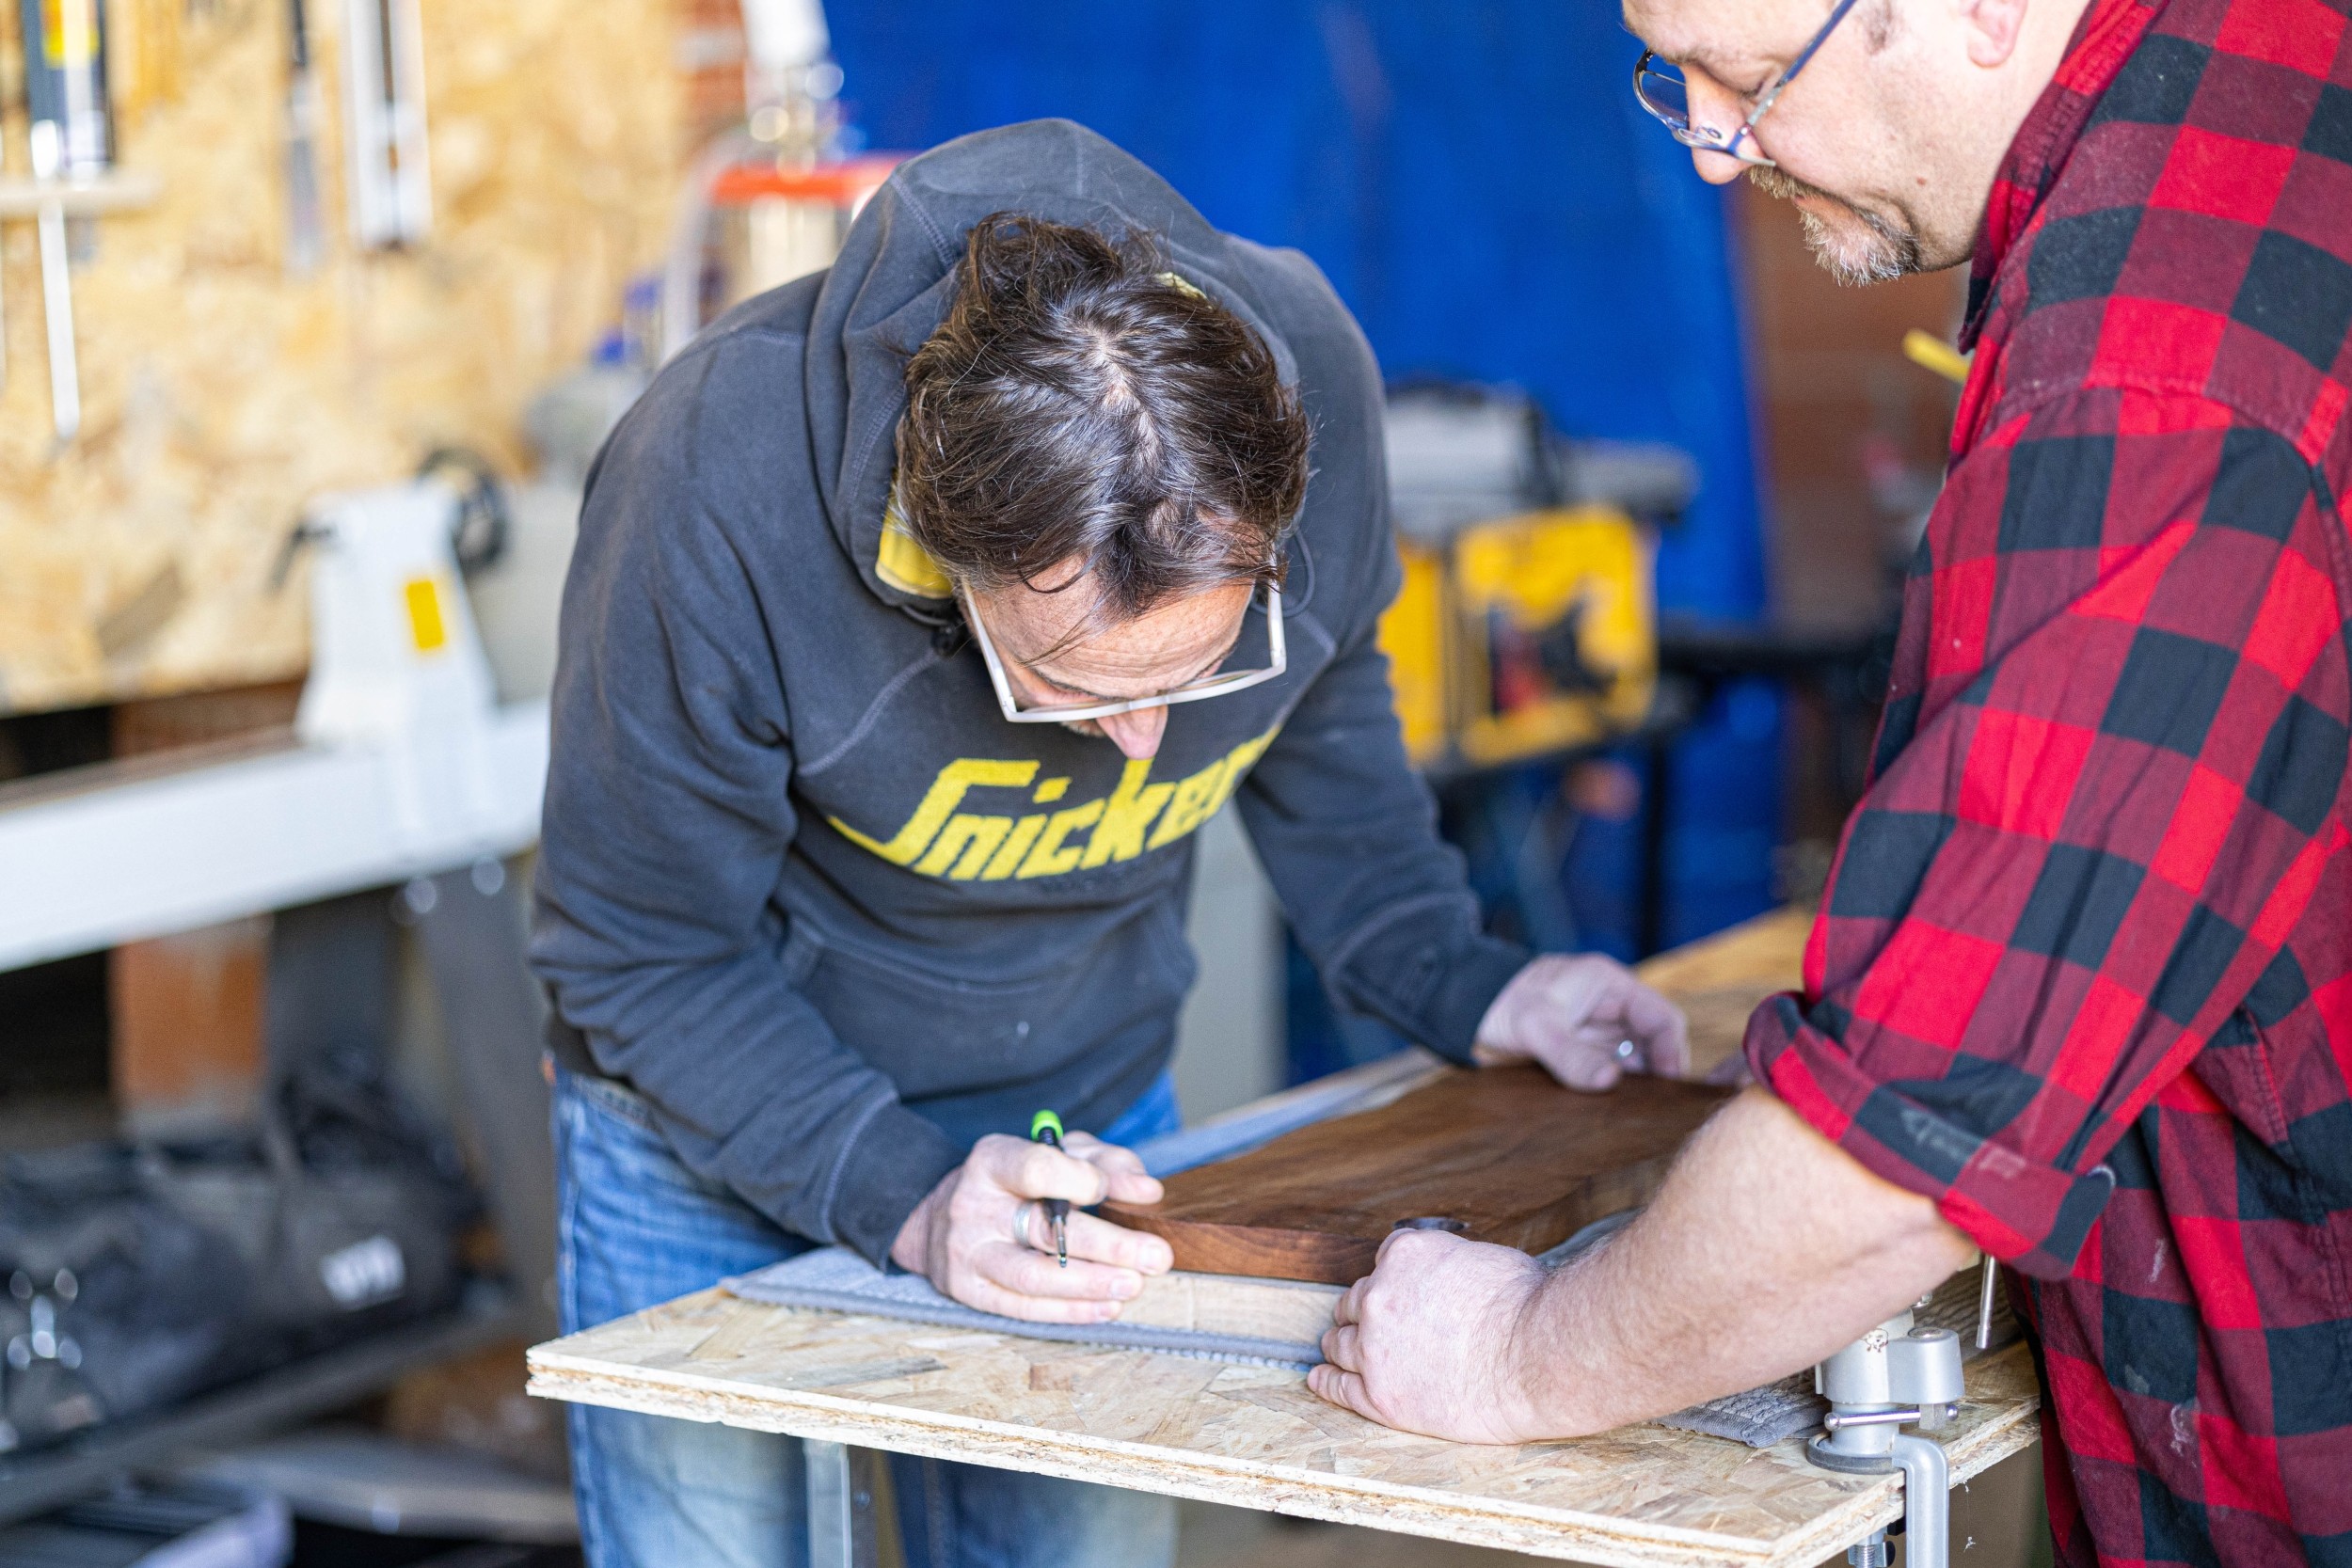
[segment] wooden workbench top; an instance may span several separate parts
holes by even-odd
[[[1900,1513],[1898,1478],[1845,1479],[1807,1465],[1795,1439],[1768,1450],[1649,1424],[1590,1438],[1506,1449],[1455,1444],[1390,1431],[1317,1399],[1296,1372],[755,1305],[712,1290],[533,1350],[531,1390],[543,1396],[1045,1474],[1594,1563],[1814,1565]],[[1967,1410],[1943,1436],[1955,1480],[1965,1480],[2034,1441],[2034,1378],[2021,1346],[1969,1365]]]
[[[548,1397],[1010,1468],[1605,1565],[1815,1565],[1900,1514],[1899,1479],[1837,1477],[1806,1465],[1797,1439],[1767,1450],[1646,1423],[1582,1440],[1503,1448],[1453,1444],[1390,1431],[1316,1399],[1296,1372],[755,1305],[713,1290],[534,1349],[531,1391]],[[1663,990],[1693,1000],[1694,1046],[1703,1065],[1736,1050],[1741,991],[1751,999],[1791,983],[1805,927],[1803,917],[1781,913],[1662,958],[1645,970]],[[2037,1440],[2035,1380],[2025,1350],[2015,1346],[1967,1367],[1968,1406],[1941,1437],[1958,1483]]]

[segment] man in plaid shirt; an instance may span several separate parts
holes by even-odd
[[[1741,172],[1799,204],[1825,265],[1856,282],[1974,259],[1967,378],[1947,480],[1914,568],[1872,785],[1851,823],[1806,954],[1804,992],[1769,1003],[1750,1023],[1746,1054],[1758,1081],[1693,1142],[1650,1212],[1593,1260],[1546,1281],[1517,1255],[1429,1233],[1402,1234],[1343,1303],[1316,1389],[1391,1425],[1489,1441],[1576,1434],[1661,1413],[1803,1367],[1909,1304],[1981,1246],[2006,1262],[2045,1376],[2051,1523],[2066,1563],[2352,1563],[2352,862],[2345,834],[2352,549],[2342,510],[2352,469],[2352,0],[1628,0],[1628,23],[1650,46],[1636,85],[1714,181]]]

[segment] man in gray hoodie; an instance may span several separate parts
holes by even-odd
[[[916,1271],[972,1306],[1033,1320],[1103,1321],[1170,1262],[1165,1243],[1074,1212],[1062,1268],[1041,1202],[1152,1201],[1159,1190],[1123,1146],[1174,1127],[1167,1064],[1193,961],[1183,934],[1193,832],[1233,800],[1301,943],[1336,996],[1460,1063],[1534,1055],[1571,1085],[1602,1090],[1625,1069],[1682,1069],[1680,1015],[1607,958],[1531,957],[1488,936],[1402,748],[1375,626],[1399,581],[1385,498],[1379,372],[1356,325],[1309,261],[1217,232],[1144,166],[1074,124],[1042,121],[963,138],[904,165],[855,222],[835,266],[737,309],[667,368],[610,441],[592,476],[564,609],[533,955],[555,997],[563,1326],[582,1328],[826,1243]],[[595,1568],[684,1563],[778,1568],[803,1559],[799,1445],[782,1438],[576,1406],[570,1414],[583,1537]],[[1173,1514],[1166,1500],[929,1461],[896,1471],[909,1556],[921,1564],[1142,1565],[1170,1560]],[[1021,1137],[1041,1106],[1077,1129],[1058,1154]]]

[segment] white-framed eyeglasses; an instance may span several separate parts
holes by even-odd
[[[1273,680],[1285,673],[1287,664],[1280,589],[1270,582],[1264,585],[1269,662],[1265,667],[1243,671],[1221,672],[1198,678],[1163,692],[1136,698],[1023,707],[1016,702],[999,655],[969,595],[959,585],[956,595],[983,660],[1005,720],[1014,723],[1066,723],[1099,719],[1157,706],[1168,706],[1237,692]]]
[[[1756,126],[1853,8],[1856,0],[1838,0],[1830,16],[1784,71],[1779,72],[1759,93],[1755,106],[1737,129],[1729,132],[1692,123],[1687,82],[1675,68],[1654,64],[1654,52],[1645,50],[1633,70],[1634,93],[1645,111],[1665,125],[1676,140],[1687,147],[1720,153],[1752,166],[1773,167],[1777,165],[1762,152],[1753,134]]]

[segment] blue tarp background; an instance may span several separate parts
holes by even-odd
[[[1722,194],[1694,178],[1686,153],[1641,112],[1628,87],[1638,48],[1605,0],[834,0],[828,8],[850,119],[868,146],[914,150],[993,124],[1057,114],[1088,123],[1158,168],[1218,227],[1310,253],[1359,317],[1391,379],[1427,375],[1522,386],[1571,434],[1674,441],[1698,457],[1705,487],[1682,527],[1662,543],[1658,580],[1662,610],[1717,619],[1750,620],[1765,610],[1764,558],[1740,323]],[[1672,811],[1667,940],[1694,937],[1766,906],[1780,814],[1778,695],[1759,686],[1734,689],[1680,749]],[[1584,837],[1571,862],[1571,894],[1597,943],[1622,948],[1630,932],[1613,928],[1628,857],[1604,826]]]

